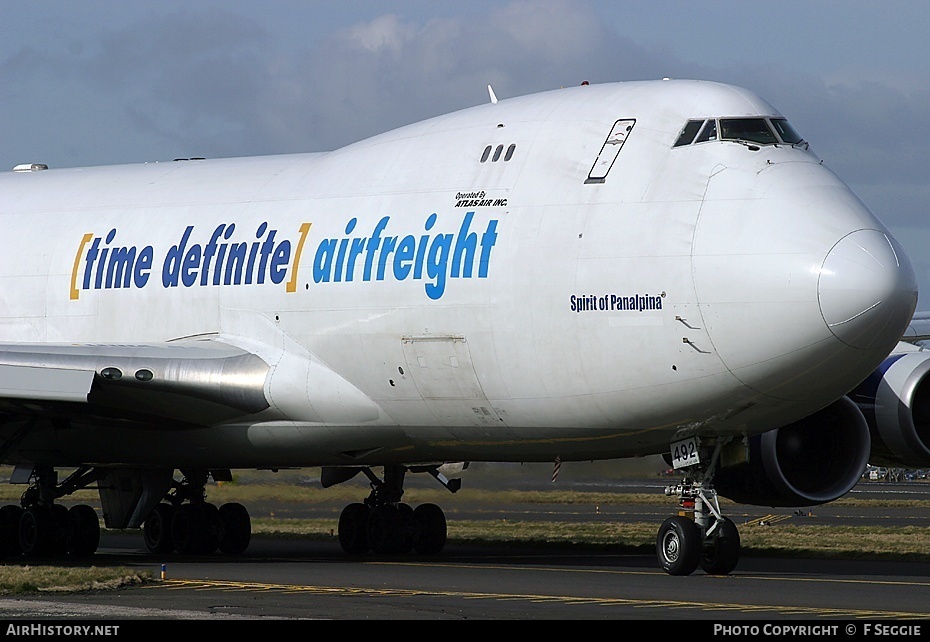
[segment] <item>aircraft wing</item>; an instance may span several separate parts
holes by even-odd
[[[262,411],[270,406],[262,390],[270,366],[257,355],[214,338],[152,344],[0,344],[0,411],[9,418],[28,416],[85,415],[113,421],[128,421],[170,428],[194,427],[215,424]]]
[[[902,336],[901,340],[908,343],[913,343],[930,340],[930,312],[921,311],[914,314],[910,323]]]

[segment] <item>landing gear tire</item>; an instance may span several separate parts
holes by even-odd
[[[50,508],[53,518],[53,528],[51,538],[51,547],[49,552],[54,555],[65,555],[68,551],[68,540],[70,524],[69,515],[69,511],[65,506],[58,504],[52,504]]]
[[[413,512],[414,524],[414,549],[421,554],[435,554],[441,552],[445,545],[447,537],[447,526],[444,514],[439,506],[427,503],[419,505]]]
[[[177,551],[183,554],[193,553],[196,545],[195,536],[196,526],[193,506],[185,504],[179,506],[172,519],[170,532],[172,540]]]
[[[19,528],[20,520],[24,510],[21,506],[14,504],[10,504],[0,507],[0,515],[4,516],[0,521],[0,554],[6,557],[18,556],[22,554],[22,551],[19,539]]]
[[[369,550],[368,525],[370,509],[365,504],[359,503],[352,503],[345,507],[340,516],[338,527],[339,542],[344,552],[353,555],[363,555]]]
[[[144,544],[151,553],[166,553],[174,550],[174,543],[171,535],[173,518],[176,510],[171,504],[161,503],[156,505],[145,521],[143,527]]]
[[[251,535],[251,523],[249,513],[243,505],[236,503],[226,503],[219,508],[219,532],[218,547],[221,552],[227,554],[239,554],[246,550],[249,544]]]
[[[203,554],[215,553],[219,547],[220,528],[221,530],[219,510],[215,504],[205,503],[197,506],[199,513],[200,534],[197,552]]]
[[[668,574],[681,576],[690,575],[697,567],[701,560],[702,550],[702,537],[700,531],[693,521],[685,517],[679,516],[674,516],[665,520],[659,529],[656,542],[657,557],[661,566]]]
[[[402,517],[396,506],[387,504],[372,508],[368,518],[367,530],[368,540],[371,550],[377,554],[389,554],[399,552],[404,534],[402,530]]]
[[[100,536],[100,525],[98,516],[94,508],[88,505],[76,505],[68,510],[68,552],[73,556],[79,557],[93,555],[99,546]]]
[[[740,536],[737,528],[730,519],[724,517],[718,524],[717,529],[703,549],[700,561],[701,568],[707,573],[713,575],[727,575],[736,568],[740,555]]]
[[[396,506],[400,515],[401,539],[399,552],[404,554],[409,553],[414,549],[415,538],[414,521],[414,510],[409,504],[401,503]]]
[[[28,557],[38,557],[50,554],[54,549],[56,529],[55,518],[50,508],[46,506],[33,506],[23,512],[20,521],[18,530],[20,546],[23,554]]]
[[[183,504],[178,509],[174,516],[171,527],[171,536],[178,552],[184,554],[203,554],[215,551],[218,545],[219,519],[217,506],[210,504]]]

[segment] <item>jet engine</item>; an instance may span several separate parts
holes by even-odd
[[[930,467],[930,375],[930,352],[914,352],[894,355],[887,358],[874,373],[848,395],[861,409],[868,423],[872,438],[872,452],[870,463],[877,465],[908,467]]]
[[[713,482],[718,494],[744,504],[785,507],[819,505],[839,498],[853,488],[868,464],[870,452],[870,431],[862,411],[850,398],[842,397],[831,405],[797,422],[750,438],[748,462],[721,469],[716,473]]]

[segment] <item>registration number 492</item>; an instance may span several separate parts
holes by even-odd
[[[698,446],[699,442],[697,437],[694,437],[672,443],[671,445],[672,465],[675,469],[697,464],[700,462]]]

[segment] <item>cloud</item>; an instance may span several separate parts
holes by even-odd
[[[493,84],[501,98],[590,81],[659,77],[669,68],[668,61],[607,30],[587,3],[556,0],[548,2],[518,0],[485,14],[412,22],[388,13],[350,26],[301,51],[279,51],[271,35],[246,18],[220,9],[184,10],[107,33],[80,66],[72,58],[60,56],[58,64],[100,93],[100,99],[123,103],[126,124],[177,148],[176,154],[221,156],[330,149],[410,122],[486,101],[486,84]]]
[[[622,23],[610,24],[589,3],[572,0],[516,0],[483,13],[471,12],[466,16],[407,20],[389,12],[356,22],[300,49],[285,49],[270,32],[245,14],[222,8],[183,9],[126,23],[124,27],[60,39],[58,49],[26,47],[0,63],[0,88],[8,113],[17,113],[15,128],[7,124],[6,147],[22,158],[47,149],[52,164],[137,161],[195,155],[213,157],[331,149],[403,124],[487,101],[486,85],[491,83],[500,99],[572,84],[663,77],[695,77],[741,84],[761,94],[787,115],[820,155],[868,201],[897,195],[896,221],[912,221],[927,190],[925,141],[930,133],[930,94],[921,84],[908,86],[898,75],[885,82],[880,72],[819,77],[771,65],[710,68],[637,43]],[[66,154],[55,148],[56,139],[74,141]],[[51,103],[63,90],[70,98],[65,107]]]
[[[397,55],[408,41],[412,40],[416,35],[416,29],[411,25],[402,24],[396,15],[383,15],[367,23],[357,24],[346,31],[346,38],[355,43],[361,48],[374,54],[392,54]]]
[[[74,164],[152,160],[153,153],[168,157],[197,155],[213,157],[331,149],[410,122],[487,101],[486,85],[491,83],[502,98],[580,83],[658,77],[680,71],[684,75],[694,68],[663,53],[650,51],[606,28],[587,2],[556,0],[517,0],[484,14],[411,21],[389,13],[353,24],[301,50],[279,48],[274,36],[245,15],[221,8],[185,9],[158,16],[149,16],[99,34],[85,34],[50,51],[23,50],[0,66],[5,94],[53,95],[52,85],[68,90],[68,113],[57,113],[60,128],[79,129],[83,123],[100,127],[95,145],[77,145],[76,154],[50,159],[53,165]],[[53,148],[51,140],[37,145],[34,135],[28,149]]]
[[[599,81],[659,77],[670,68],[669,58],[652,53],[607,29],[586,2],[527,2],[520,0],[483,15],[466,18],[435,18],[422,23],[403,22],[397,16],[383,16],[335,33],[311,51],[305,51],[290,79],[293,92],[288,98],[299,102],[281,105],[282,120],[295,124],[294,138],[319,148],[332,148],[384,130],[488,100],[485,85],[492,84],[500,98],[552,89],[586,80]],[[308,116],[303,122],[297,115],[301,110]]]

